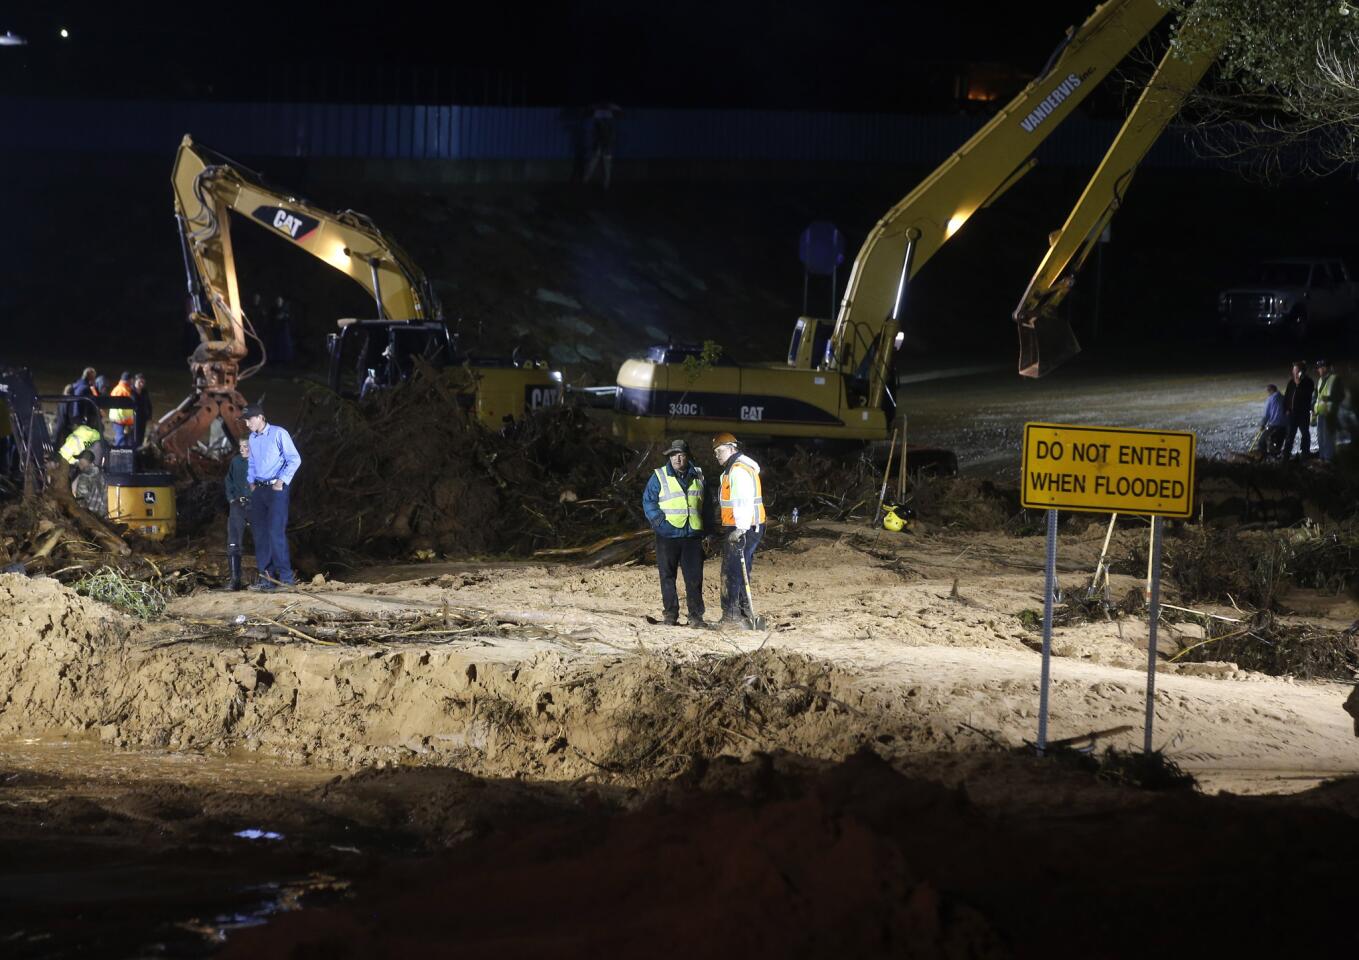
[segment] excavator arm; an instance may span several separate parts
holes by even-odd
[[[842,304],[826,350],[823,367],[841,371],[865,385],[865,404],[877,407],[886,388],[908,282],[976,211],[990,204],[1032,168],[1034,152],[1088,94],[1164,17],[1168,11],[1155,0],[1107,0],[1078,28],[1070,32],[1041,75],[883,217],[867,237],[852,266]]]
[[[156,437],[170,456],[182,458],[220,415],[231,432],[244,401],[238,390],[240,363],[247,353],[246,335],[252,328],[241,303],[232,244],[230,216],[232,211],[314,256],[353,279],[373,297],[380,320],[442,320],[442,310],[425,275],[406,253],[366,217],[353,211],[330,212],[271,187],[259,175],[184,136],[171,177],[188,285],[190,319],[200,334],[200,343],[190,358],[194,393],[157,423]]]
[[[1054,234],[1049,248],[1013,314],[1018,327],[1020,346],[1019,374],[1040,378],[1080,350],[1070,326],[1056,311],[1073,287],[1077,274],[1121,205],[1136,169],[1216,57],[1222,42],[1223,32],[1191,21],[1181,31],[1179,39],[1164,55],[1152,77],[1060,231]]]

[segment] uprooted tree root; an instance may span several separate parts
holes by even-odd
[[[1052,625],[1058,627],[1094,622],[1111,622],[1141,613],[1146,609],[1141,589],[1133,589],[1121,599],[1115,599],[1108,595],[1107,589],[1093,592],[1087,587],[1084,591],[1059,595],[1053,609]],[[1027,607],[1018,614],[1021,625],[1028,631],[1042,632],[1043,611]]]
[[[1163,573],[1185,602],[1208,601],[1238,604],[1257,609],[1278,610],[1285,591],[1294,586],[1336,594],[1359,587],[1359,526],[1354,519],[1324,526],[1309,523],[1281,530],[1244,530],[1189,524],[1167,536],[1163,550]],[[1140,575],[1147,569],[1146,541],[1138,541],[1125,557],[1110,565],[1117,572]]]
[[[940,477],[926,479],[915,486],[913,506],[920,519],[936,525],[967,531],[1002,530],[1013,524],[1020,512],[1018,491],[1012,488],[1003,487],[990,481],[967,477]]]
[[[1267,533],[1244,533],[1196,525],[1184,528],[1178,537],[1167,540],[1164,553],[1164,573],[1180,591],[1183,599],[1243,603],[1261,609],[1273,609],[1288,583],[1287,567],[1289,552],[1277,538]],[[1145,544],[1141,543],[1134,552],[1133,565],[1136,570],[1146,570]]]
[[[1281,624],[1270,611],[1260,610],[1247,622],[1235,623],[1209,618],[1205,627],[1208,637],[1186,648],[1170,659],[1192,662],[1230,661],[1245,669],[1276,676],[1292,676],[1302,679],[1327,679],[1352,681],[1359,677],[1359,624],[1341,632],[1308,625]]]
[[[602,759],[584,758],[602,770],[634,783],[673,777],[689,769],[694,762],[732,753],[741,754],[770,741],[770,733],[807,714],[822,712],[849,717],[855,711],[830,693],[830,666],[801,657],[760,649],[749,654],[711,655],[692,661],[657,659],[633,706],[616,724],[622,737]]]
[[[593,541],[604,535],[643,528],[640,505],[642,483],[653,465],[600,430],[582,411],[568,407],[538,412],[498,433],[486,430],[464,409],[458,392],[467,373],[459,369],[437,371],[423,365],[407,383],[357,404],[318,388],[307,395],[294,432],[307,457],[294,500],[294,534],[300,553],[329,562],[341,557],[368,559],[433,555],[458,556],[530,552],[535,548]]]
[[[1044,754],[1058,762],[1093,774],[1097,779],[1118,785],[1156,791],[1165,790],[1194,790],[1197,786],[1196,779],[1162,751],[1154,750],[1149,753],[1106,747],[1102,753],[1095,751],[1092,741],[1090,746],[1083,748],[1070,743],[1049,744]],[[1033,749],[1033,744],[1029,744],[1021,751],[1027,754]]]

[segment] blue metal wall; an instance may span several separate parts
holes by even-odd
[[[580,112],[550,108],[441,106],[52,100],[35,98],[0,98],[1,152],[172,153],[184,133],[228,155],[329,157],[394,160],[571,160],[586,135]],[[941,161],[985,122],[977,117],[724,110],[637,110],[624,111],[617,123],[617,157],[622,160],[816,161],[930,165]],[[1048,164],[1093,166],[1102,157],[1118,125],[1077,117],[1064,124],[1039,150],[1039,159]],[[1199,165],[1179,134],[1171,132],[1159,141],[1145,162],[1155,166]]]

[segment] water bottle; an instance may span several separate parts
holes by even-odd
[[[791,514],[791,522],[793,526],[797,526],[799,513],[797,507],[794,507]]]

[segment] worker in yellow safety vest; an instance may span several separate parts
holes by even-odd
[[[713,438],[714,454],[722,469],[720,488],[720,517],[725,539],[723,559],[722,623],[744,623],[753,628],[755,621],[749,590],[751,563],[765,528],[766,515],[763,498],[760,466],[751,458],[741,453],[739,442],[731,433],[720,433]]]
[[[686,625],[696,628],[707,627],[702,589],[704,478],[701,469],[692,463],[688,441],[676,438],[663,453],[668,462],[653,471],[643,494],[643,510],[656,535],[656,552],[665,624],[678,624],[677,570],[683,573],[688,620]]]
[[[131,374],[125,371],[121,375],[119,382],[113,387],[110,397],[126,397],[130,403],[128,407],[110,408],[108,412],[109,419],[113,424],[115,448],[132,448],[135,435],[135,402]]]
[[[97,430],[85,424],[78,424],[65,439],[58,451],[59,456],[68,464],[75,465],[81,453],[92,448],[102,440],[102,434]],[[99,458],[96,452],[95,460],[97,464]]]
[[[1318,360],[1316,364],[1318,375],[1315,401],[1310,419],[1316,428],[1319,458],[1324,462],[1332,462],[1335,454],[1335,442],[1338,381],[1333,369],[1327,360]]]

